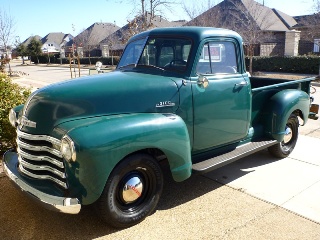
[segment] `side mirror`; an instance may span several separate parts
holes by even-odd
[[[201,75],[200,75],[198,79],[197,83],[200,87],[207,88],[209,86],[209,82],[207,78],[205,76]]]

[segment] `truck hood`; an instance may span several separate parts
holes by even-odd
[[[134,113],[172,113],[176,111],[179,106],[179,90],[177,85],[171,78],[148,74],[142,74],[134,72],[124,72],[116,71],[110,73],[84,77],[51,85],[41,89],[32,94],[25,105],[22,113],[26,122],[31,122],[34,124],[27,124],[20,126],[21,130],[35,134],[48,134],[53,128],[61,123],[81,118],[92,117],[107,115]]]

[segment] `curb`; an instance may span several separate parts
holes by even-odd
[[[55,67],[70,68],[70,65],[68,64],[23,64],[25,65],[21,64],[16,66],[35,67],[33,66],[42,67],[46,67],[50,68],[51,67]],[[92,66],[85,65],[87,66],[80,65],[80,69],[95,69],[95,65],[90,65]],[[113,68],[111,65],[111,68],[108,64],[108,67],[105,67],[104,70],[114,70],[116,66],[115,64]],[[76,66],[77,69],[79,65],[74,65],[75,66]],[[72,64],[72,68],[73,66],[73,65]]]

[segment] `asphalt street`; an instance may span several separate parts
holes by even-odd
[[[110,228],[98,219],[92,207],[84,207],[78,215],[69,215],[52,212],[39,207],[11,185],[7,177],[0,177],[0,239],[320,239],[320,159],[319,155],[320,137],[320,120],[310,120],[305,126],[301,126],[299,139],[296,147],[290,157],[279,160],[270,156],[267,151],[262,151],[204,175],[196,175],[181,183],[174,182],[171,178],[168,169],[164,169],[166,180],[164,190],[157,210],[143,222],[131,228],[120,230]],[[23,72],[27,74],[13,81],[22,85],[37,88],[55,82],[70,78],[69,68],[36,66],[13,66],[13,70]],[[314,95],[318,104],[320,101],[320,87],[316,86],[317,91]],[[88,69],[83,69],[80,75],[89,75]]]

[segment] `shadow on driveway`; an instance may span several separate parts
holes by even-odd
[[[127,231],[110,228],[96,216],[93,206],[84,206],[78,215],[70,215],[50,211],[39,206],[25,196],[12,185],[7,177],[0,178],[0,220],[1,224],[0,231],[0,239],[90,239],[105,236],[121,231]],[[168,210],[184,204],[219,188],[223,185],[202,175],[194,175],[189,179],[183,182],[179,183],[174,182],[167,167],[164,167],[165,182],[162,196],[158,205],[157,211]],[[224,180],[231,181],[248,173],[242,170],[244,163],[248,169],[270,163],[274,161],[264,153],[258,153],[256,161],[247,161],[246,158],[239,160],[240,164],[236,162],[230,165],[223,167],[224,171],[230,173],[226,176],[217,175],[217,179],[226,177]],[[211,171],[211,177],[215,173]]]

